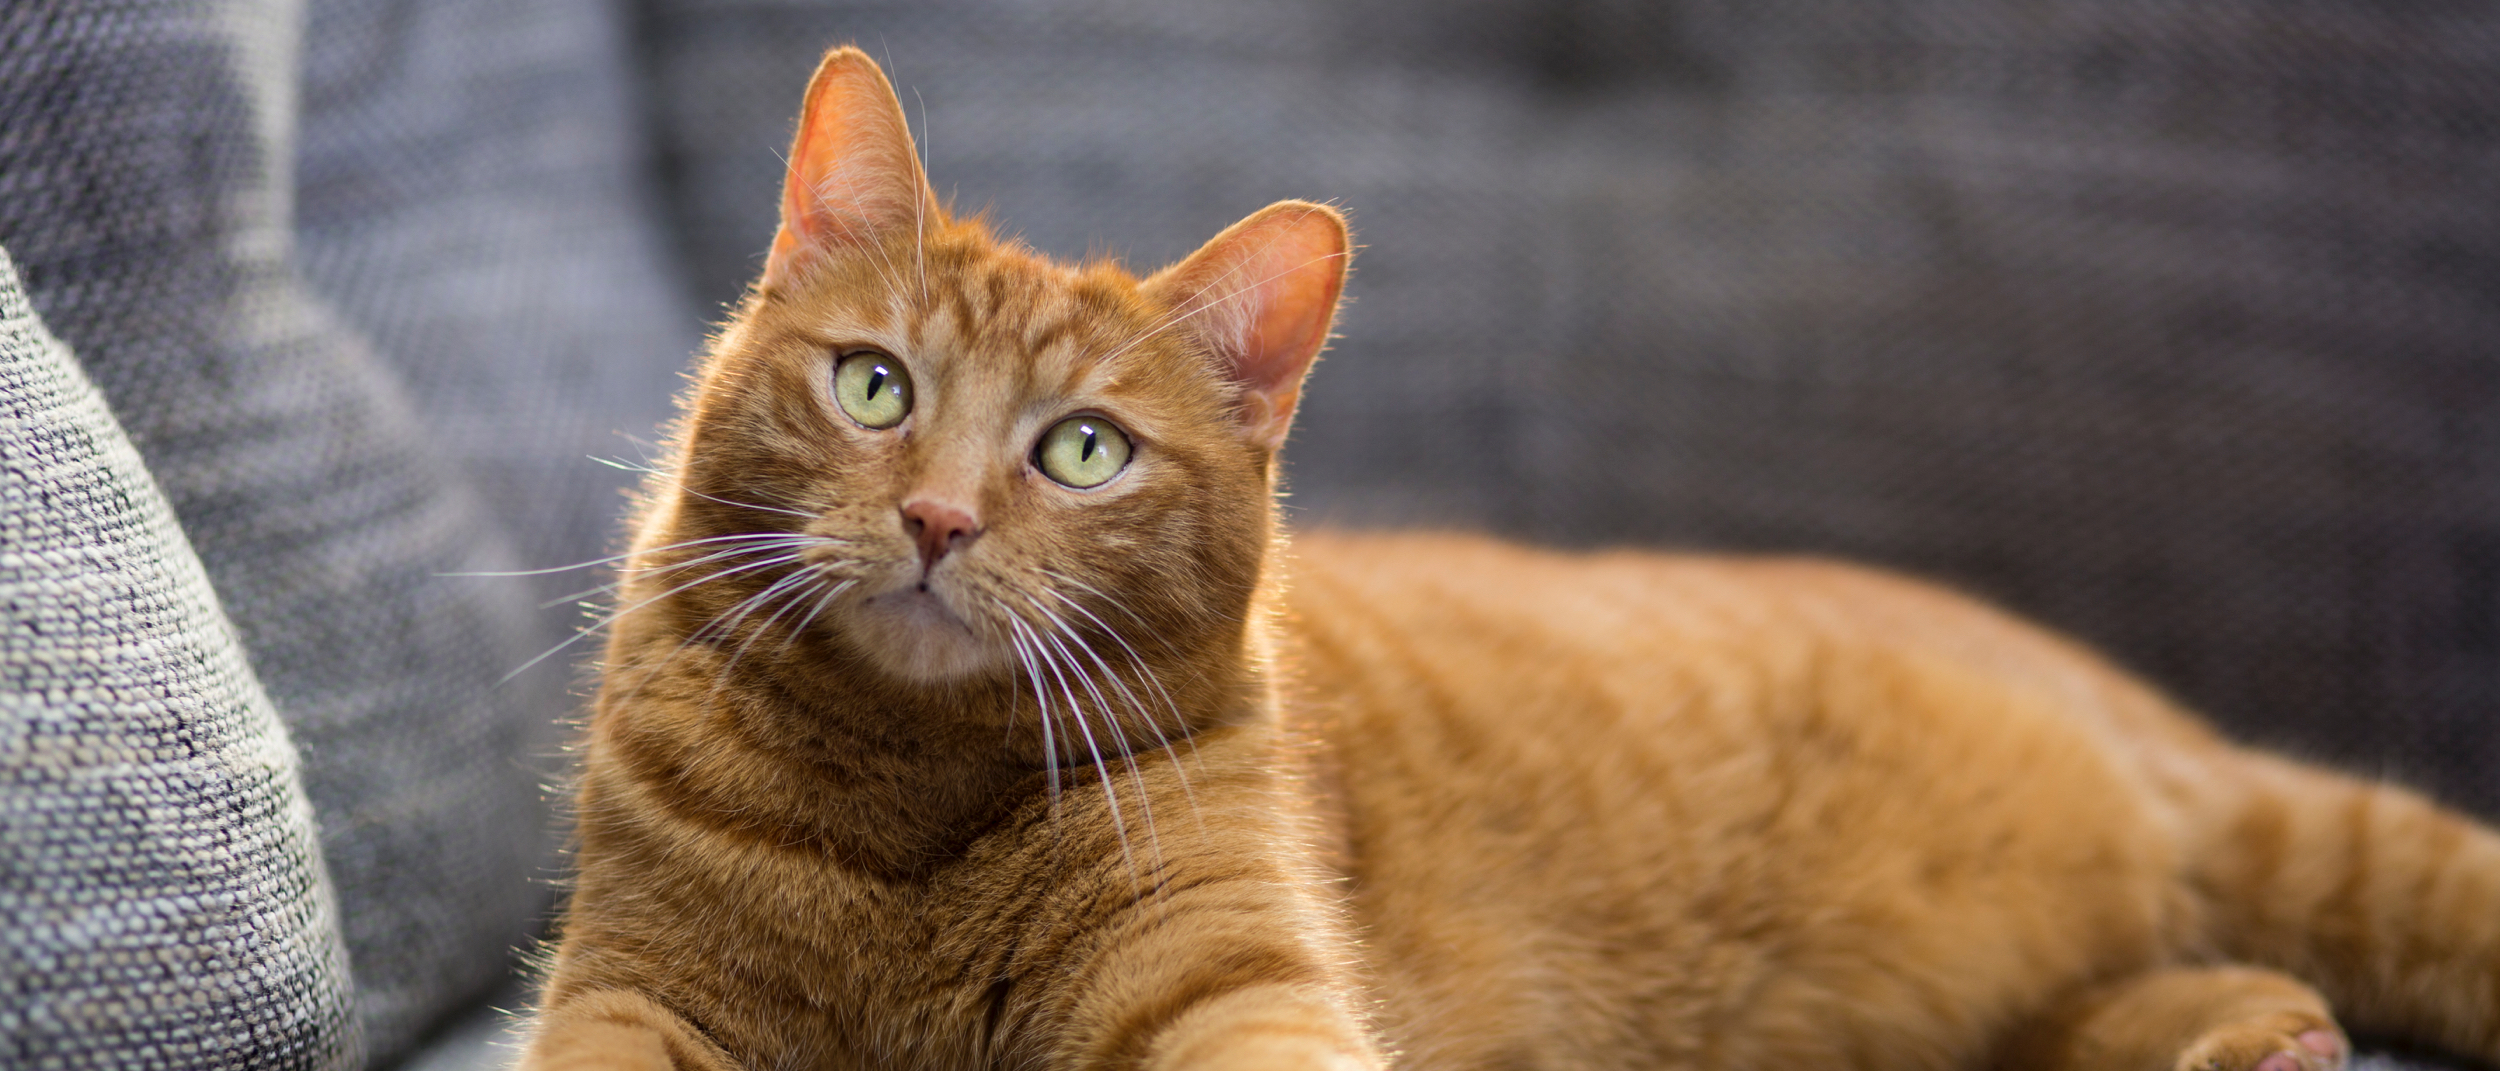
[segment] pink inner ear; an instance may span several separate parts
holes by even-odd
[[[1317,228],[1302,228],[1282,237],[1249,264],[1244,274],[1258,280],[1254,317],[1236,364],[1239,380],[1261,391],[1294,390],[1324,344],[1337,302],[1343,273],[1341,245],[1329,235],[1307,233]]]
[[[1179,268],[1194,296],[1187,300],[1202,333],[1229,365],[1230,377],[1245,387],[1245,433],[1271,448],[1280,446],[1298,399],[1300,382],[1325,344],[1346,272],[1346,240],[1343,222],[1334,212],[1316,205],[1288,203],[1271,207],[1218,237]]]
[[[805,261],[831,247],[875,243],[885,234],[929,224],[934,210],[899,103],[881,72],[865,54],[847,46],[830,52],[811,81],[785,178],[781,226],[766,266],[767,280],[782,280]]]

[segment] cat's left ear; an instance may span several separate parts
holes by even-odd
[[[1306,373],[1326,343],[1350,263],[1347,225],[1332,207],[1288,200],[1273,205],[1232,226],[1182,262],[1155,274],[1142,285],[1146,293],[1178,312],[1186,323],[1217,355],[1228,377],[1242,388],[1242,432],[1249,440],[1273,451],[1283,445]]]
[[[896,234],[909,235],[940,223],[940,210],[920,165],[900,101],[876,63],[856,47],[842,46],[827,53],[810,82],[786,171],[780,227],[763,273],[766,286],[784,284],[824,255],[846,248],[879,246]]]

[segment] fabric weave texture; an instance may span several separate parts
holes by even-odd
[[[141,459],[68,352],[36,320],[5,254],[0,254],[0,1067],[73,1071],[335,1070],[359,1065],[346,951],[294,749],[171,511]]]
[[[569,698],[563,664],[504,679],[563,635],[526,578],[472,575],[521,569],[510,526],[489,506],[458,445],[445,445],[405,376],[338,304],[302,283],[294,216],[307,7],[278,0],[32,0],[0,7],[0,243],[17,258],[32,305],[75,352],[161,485],[296,746],[337,894],[365,1041],[375,1060],[388,1060],[504,980],[550,910],[557,830],[544,794]],[[365,279],[456,321],[461,300],[406,278],[492,271],[492,249],[406,250],[401,264],[332,279],[342,293]],[[429,201],[461,190],[383,189],[363,205],[367,222],[384,227],[398,198]],[[539,356],[492,346],[475,330],[457,339],[471,368]],[[562,314],[539,335],[568,333]]]

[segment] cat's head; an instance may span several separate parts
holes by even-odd
[[[891,86],[864,53],[844,47],[828,55],[812,80],[789,163],[779,232],[760,281],[705,361],[680,434],[681,455],[646,515],[640,561],[653,593],[687,581],[676,616],[696,639],[819,653],[902,686],[947,687],[1022,677],[1082,696],[1070,673],[1112,689],[1115,666],[1238,650],[1274,532],[1273,474],[1304,375],[1327,339],[1350,252],[1343,218],[1327,207],[1288,201],[1251,215],[1181,262],[1140,280],[1112,264],[1059,265],[949,214],[931,193]]]

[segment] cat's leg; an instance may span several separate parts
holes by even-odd
[[[2059,1002],[2018,1038],[2001,1064],[2008,1071],[2336,1071],[2345,1064],[2350,1047],[2322,997],[2300,981],[2278,972],[2239,966],[2162,968],[2078,992]]]
[[[1290,864],[1274,828],[1231,801],[1240,787],[1209,768],[1198,785],[1198,799],[1210,816],[1230,812],[1236,821],[1167,822],[1158,883],[1146,892],[1071,897],[1062,920],[1083,920],[1074,933],[1035,933],[1026,944],[1052,943],[1084,950],[1058,966],[1066,999],[1049,1030],[1059,1039],[1043,1063],[1060,1071],[1380,1071],[1386,1064],[1374,1035],[1357,1010],[1362,1004],[1351,975],[1353,944],[1319,884]],[[1062,883],[1062,888],[1134,889],[1112,854],[1099,883]]]
[[[2488,1062],[2500,1061],[2500,833],[2409,792],[2253,754],[2244,758],[2248,778],[2224,806],[2206,810],[2207,829],[2193,846],[2195,889],[2212,907],[2212,942],[2233,959],[2275,967],[2309,980],[2331,998],[2340,1018],[2360,1031],[2390,1034]]]
[[[1186,905],[1128,933],[1108,937],[1102,954],[1078,970],[1083,976],[1063,1037],[1066,1042],[1050,1063],[1067,1071],[1378,1071],[1386,1065],[1370,1032],[1351,1009],[1354,1001],[1332,977],[1341,967],[1323,952],[1325,920],[1274,899],[1272,888],[1212,889],[1214,901]]]
[[[1323,996],[1279,985],[1245,987],[1201,1002],[1160,1030],[1145,1051],[1144,1071],[1371,1071],[1382,1065],[1358,1026]]]
[[[737,1071],[738,1066],[683,1019],[647,997],[618,989],[579,994],[540,1012],[532,1038],[514,1071]]]
[[[1202,1002],[1158,1032],[1145,1053],[1145,1071],[1273,1071],[1277,1068],[1303,1068],[1307,1071],[1368,1071],[1381,1065],[1355,1023],[1324,1001],[1286,986],[1252,986]]]

